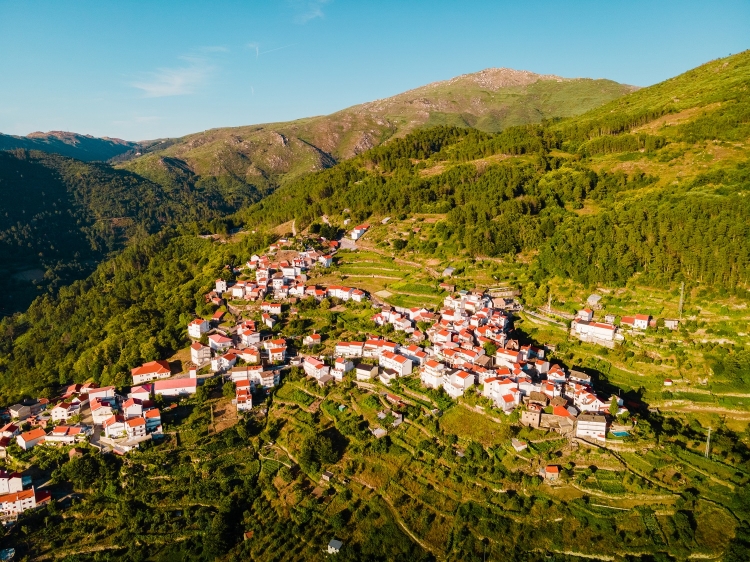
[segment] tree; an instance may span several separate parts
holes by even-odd
[[[225,398],[231,399],[235,397],[235,390],[234,385],[230,380],[223,385],[222,389],[222,393]]]
[[[619,410],[619,408],[618,401],[616,396],[613,396],[609,407],[609,412],[614,418]]]
[[[497,346],[492,342],[486,342],[483,347],[486,355],[489,357],[493,357],[496,354],[497,350]]]

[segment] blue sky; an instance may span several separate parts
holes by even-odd
[[[563,1],[321,0],[231,1],[111,0],[0,0],[0,133],[25,134],[39,130],[64,130],[136,140],[181,135],[210,128],[288,120],[326,113],[440,80],[490,67],[506,67],[571,77],[607,78],[641,86],[653,84],[707,61],[750,48],[750,1]]]

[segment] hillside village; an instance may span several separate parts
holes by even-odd
[[[549,359],[551,348],[520,343],[514,327],[514,312],[522,307],[512,298],[494,297],[481,290],[451,292],[437,311],[424,307],[400,308],[381,302],[356,287],[309,284],[308,273],[314,268],[330,268],[342,241],[317,240],[326,250],[289,251],[296,241],[285,239],[271,245],[267,254],[255,255],[235,272],[236,281],[219,280],[203,298],[217,309],[209,318],[196,317],[186,325],[191,360],[183,372],[174,373],[167,360],[153,360],[131,370],[132,386],[126,391],[90,382],[69,385],[56,400],[42,398],[9,407],[5,413],[7,423],[0,431],[0,455],[9,457],[15,445],[24,451],[41,446],[70,446],[72,455],[86,442],[104,453],[124,454],[163,435],[162,412],[195,395],[206,382],[216,379],[233,387],[233,406],[239,414],[248,414],[278,386],[285,372],[296,369],[322,386],[348,381],[381,394],[392,404],[394,419],[403,420],[402,399],[388,390],[395,382],[411,381],[411,388],[444,393],[455,401],[470,393],[484,399],[487,405],[507,415],[516,414],[520,425],[558,433],[564,438],[606,444],[609,432],[620,438],[628,434],[628,409],[619,396],[599,393],[589,375]],[[324,300],[339,306],[350,302],[372,307],[372,324],[400,336],[403,344],[373,333],[361,341],[329,341],[327,353],[320,334],[314,332],[290,339],[277,331],[283,317],[296,314],[296,309],[305,299],[320,305]],[[580,310],[571,323],[571,335],[605,346],[623,338],[611,317],[595,323],[591,309]],[[28,481],[22,490],[15,482],[0,499],[0,512],[9,517],[49,501],[48,492],[36,492]],[[620,325],[645,330],[653,319],[639,315],[621,320]],[[359,240],[370,227],[361,224],[350,232],[351,241]],[[256,319],[248,318],[237,304],[243,302],[260,313]],[[369,429],[377,439],[386,435],[387,429],[376,425]],[[555,467],[547,467],[542,477],[555,479]],[[513,447],[522,451],[527,444],[514,439]]]

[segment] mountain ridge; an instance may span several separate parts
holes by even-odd
[[[0,133],[0,150],[14,150],[18,149],[35,150],[75,158],[84,162],[105,161],[124,153],[136,147],[138,143],[117,138],[105,137],[95,137],[91,135],[65,131],[51,131],[45,132],[37,131],[24,136],[8,135]]]
[[[148,176],[158,174],[162,155],[182,160],[198,175],[224,174],[239,178],[261,176],[275,183],[283,184],[308,172],[322,169],[419,128],[445,124],[476,128],[488,132],[496,132],[509,126],[540,122],[545,119],[577,115],[633,91],[635,87],[601,79],[569,78],[503,68],[490,68],[421,86],[392,96],[355,105],[327,115],[314,116],[291,121],[212,129],[175,139],[163,150],[156,150],[121,163],[122,167]]]

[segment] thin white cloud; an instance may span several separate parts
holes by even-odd
[[[262,51],[258,54],[266,54],[284,49],[291,47],[296,45],[296,43],[292,44],[290,44],[283,46],[271,49],[264,51]]]
[[[251,42],[246,45],[248,49],[254,50],[256,55],[257,59],[259,55],[260,44],[257,42]]]
[[[186,64],[180,67],[162,68],[144,74],[142,79],[130,83],[131,86],[142,91],[144,97],[151,98],[186,95],[193,93],[196,89],[205,84],[213,68],[206,58],[193,56],[180,57]]]
[[[304,24],[311,20],[324,17],[323,7],[332,0],[288,0],[295,12],[294,21],[299,24]]]

